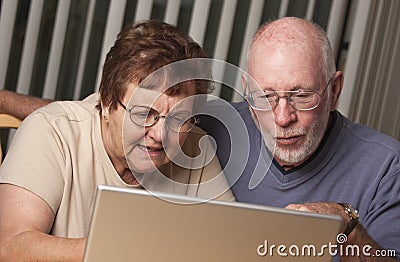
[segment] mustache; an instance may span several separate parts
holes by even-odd
[[[289,128],[287,129],[276,129],[274,133],[272,133],[272,134],[274,138],[281,137],[285,137],[296,136],[305,135],[307,134],[307,130],[303,128]]]

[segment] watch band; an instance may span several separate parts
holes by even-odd
[[[350,222],[348,223],[344,232],[342,233],[345,234],[347,236],[350,234],[357,225],[359,223],[358,219],[359,219],[358,211],[351,206],[350,204],[346,203],[338,203],[342,206],[343,206],[346,213],[349,217],[350,218]]]
[[[357,225],[358,223],[358,219],[354,220],[351,220],[347,225],[346,230],[342,233],[345,234],[346,236],[350,236],[349,235],[354,229]]]

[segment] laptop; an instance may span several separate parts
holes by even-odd
[[[196,198],[191,198],[169,194],[158,193],[154,194],[141,189],[130,189],[105,186],[99,186],[97,192],[84,258],[85,262],[118,261],[186,261],[203,262],[210,261],[331,261],[331,255],[329,251],[329,245],[335,245],[338,232],[342,221],[340,217],[241,203],[230,203],[212,200],[203,202]]]

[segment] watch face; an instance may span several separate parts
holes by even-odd
[[[345,213],[349,216],[350,220],[347,225],[346,228],[346,229],[343,233],[347,236],[351,233],[358,223],[358,221],[359,215],[357,210],[353,208],[350,204],[346,203],[340,203],[344,208]]]
[[[345,208],[345,212],[349,215],[352,220],[354,219],[358,219],[359,217],[358,211],[351,206],[350,204],[346,203],[342,203],[341,205]]]

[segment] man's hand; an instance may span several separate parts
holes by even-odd
[[[40,98],[22,94],[17,93],[10,91],[4,90],[0,90],[0,113],[9,114],[18,118],[22,120],[24,119],[31,113],[35,110],[52,102],[52,100]]]
[[[340,232],[344,232],[350,220],[350,218],[346,213],[344,209],[340,204],[332,202],[316,202],[318,203],[292,204],[285,207],[289,209],[310,212],[331,215],[338,215],[342,217],[344,222]],[[369,253],[373,254],[377,250],[381,250],[382,248],[368,233],[360,223],[354,229],[349,235],[346,243],[343,243],[344,246],[351,244],[361,247],[369,244],[372,248]],[[342,256],[341,260],[346,262],[351,261],[400,261],[394,257],[379,257],[369,256],[367,257],[362,254],[359,256]]]
[[[343,220],[342,228],[340,232],[344,232],[346,228],[346,226],[350,220],[349,216],[345,213],[343,206],[337,203],[331,202],[316,202],[316,203],[294,204],[290,204],[285,208],[289,209],[303,211],[316,213],[341,216]]]

